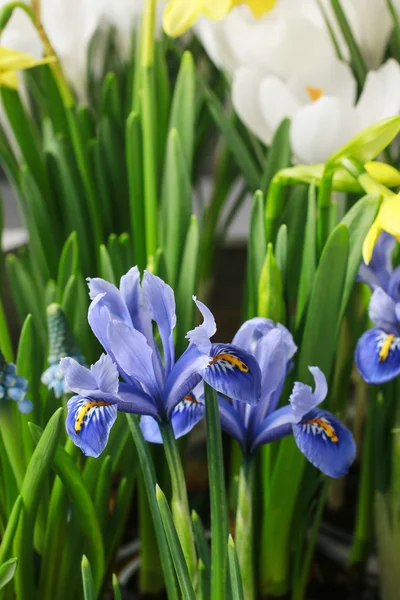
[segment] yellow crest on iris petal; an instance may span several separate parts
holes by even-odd
[[[52,56],[44,58],[39,60],[28,54],[9,49],[4,47],[0,47],[0,86],[4,86],[15,90],[18,86],[18,82],[17,71],[32,68],[42,64],[53,62],[56,58]]]
[[[242,4],[247,4],[255,17],[259,18],[265,13],[271,10],[276,4],[277,0],[168,0],[163,17],[163,29],[170,37],[177,37],[181,35],[191,27],[196,22],[199,17],[203,16],[216,21],[222,20],[230,11],[235,6]]]

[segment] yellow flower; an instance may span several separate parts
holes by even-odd
[[[400,241],[400,194],[396,194],[370,177],[367,173],[359,177],[359,181],[363,188],[369,193],[379,193],[382,197],[382,202],[378,214],[367,235],[364,241],[362,250],[363,258],[366,264],[370,262],[375,245],[382,231],[386,231],[394,236]]]
[[[3,47],[0,47],[0,87],[4,86],[8,88],[15,89],[18,87],[18,79],[16,71],[27,69],[43,64],[52,62],[56,59],[53,56],[38,60],[28,54],[23,53]]]
[[[265,13],[271,10],[275,5],[278,0],[169,0],[165,9],[163,19],[163,27],[165,32],[172,37],[177,37],[181,35],[193,25],[200,16],[204,16],[210,19],[217,21],[222,20],[230,11],[235,6],[242,4],[247,4],[253,13],[255,17],[259,18]]]

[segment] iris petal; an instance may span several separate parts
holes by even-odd
[[[167,412],[167,414],[171,414],[176,405],[188,394],[190,393],[201,380],[200,374],[210,361],[209,357],[201,352],[195,344],[191,344],[175,364],[168,377],[164,388],[163,397]]]
[[[357,280],[366,283],[373,289],[380,287],[388,292],[389,280],[393,269],[392,264],[392,254],[397,240],[391,235],[386,232],[382,232],[374,248],[372,258],[368,266],[367,266],[363,260],[358,273]]]
[[[293,425],[293,432],[297,445],[301,451],[311,463],[325,474],[331,477],[336,478],[344,476],[355,459],[356,449],[354,439],[350,431],[333,415],[327,411],[319,409],[314,409],[305,418],[305,422],[301,424]]]
[[[74,442],[83,452],[87,456],[98,457],[104,449],[107,444],[110,430],[117,417],[117,405],[104,400],[87,398],[80,396],[75,396],[68,401],[68,414],[66,422],[66,428],[69,435]]]
[[[175,438],[177,439],[189,433],[198,422],[204,417],[205,409],[204,404],[197,401],[194,396],[188,395],[185,399],[178,403],[172,413],[171,418],[171,422]],[[162,443],[162,438],[157,421],[153,417],[143,416],[140,421],[140,425],[144,436],[147,441],[158,444]]]
[[[74,359],[69,357],[65,358],[62,358],[60,362],[60,368],[66,381],[68,388],[74,392],[79,394],[81,390],[86,390],[97,389],[98,387],[96,380],[92,372],[88,368],[83,366]]]
[[[197,307],[200,311],[203,317],[203,323],[187,333],[186,337],[189,341],[197,346],[202,353],[209,354],[211,347],[210,338],[216,333],[216,323],[213,315],[206,305],[199,301],[193,295],[193,299]]]
[[[400,374],[400,338],[389,334],[378,328],[372,328],[364,333],[358,341],[355,353],[355,362],[358,370],[362,377],[367,383],[380,384],[390,381]]]
[[[117,367],[109,355],[102,354],[99,360],[91,366],[91,371],[99,389],[105,392],[113,394],[117,394],[118,392],[119,377]]]
[[[239,442],[244,450],[246,446],[246,431],[244,427],[242,418],[235,409],[236,408],[221,396],[218,396],[219,408],[221,424],[222,429]],[[241,402],[242,407],[244,406]]]
[[[255,358],[247,352],[231,344],[213,344],[211,351],[209,365],[200,374],[207,383],[219,392],[229,397],[246,403],[252,405],[257,404],[260,398],[261,390],[261,375],[260,368]]]
[[[397,321],[395,309],[395,301],[381,288],[376,288],[371,297],[369,305],[369,316],[371,320],[376,326],[392,332],[391,330],[397,331]]]

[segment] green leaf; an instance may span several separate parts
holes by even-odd
[[[341,318],[345,312],[346,308],[362,258],[362,245],[365,238],[378,213],[381,201],[379,196],[371,194],[365,196],[356,203],[347,213],[341,222],[348,227],[349,233],[349,253],[346,279],[344,284],[340,317]]]
[[[12,546],[20,516],[21,512],[23,509],[23,501],[21,495],[18,495],[12,508],[10,515],[8,519],[6,528],[3,535],[0,548],[0,564],[4,562],[7,558],[11,552]]]
[[[115,284],[117,279],[115,277],[112,263],[106,247],[104,244],[101,244],[100,249],[100,276],[105,280]]]
[[[232,596],[232,600],[244,600],[243,588],[241,575],[235,545],[233,539],[231,535],[229,535],[228,548],[229,572],[230,576]]]
[[[288,243],[288,239],[287,226],[284,224],[279,228],[276,240],[275,249],[275,257],[277,265],[282,277],[282,281],[284,282],[284,289],[287,275],[287,261]]]
[[[172,558],[183,598],[190,600],[195,600],[196,597],[192,585],[188,569],[179,539],[173,521],[171,511],[168,505],[166,498],[158,484],[156,486],[156,497]]]
[[[202,561],[206,571],[209,572],[211,567],[211,560],[209,547],[206,539],[205,534],[204,528],[200,518],[196,511],[192,510],[192,521],[197,551],[198,555]]]
[[[364,85],[368,70],[359,46],[358,45],[344,11],[343,11],[340,0],[331,0],[331,4],[336,17],[337,21],[347,45],[350,53],[352,66],[361,89]]]
[[[126,128],[126,162],[128,177],[130,212],[130,221],[132,236],[135,263],[140,269],[144,269],[146,265],[146,245],[145,222],[143,198],[142,149],[141,124],[138,113],[132,112],[127,119]]]
[[[182,354],[187,345],[186,334],[193,326],[194,322],[194,314],[195,306],[192,297],[196,292],[196,285],[199,255],[198,257],[200,238],[198,222],[196,216],[192,215],[189,227],[187,233],[182,255],[182,260],[179,272],[179,276],[175,296],[176,300],[177,316],[176,352],[178,357]]]
[[[96,596],[93,578],[90,564],[86,556],[82,556],[81,568],[83,588],[84,596],[84,600],[96,600]]]
[[[94,570],[95,578],[96,590],[99,591],[102,584],[104,573],[104,551],[101,533],[93,502],[76,465],[67,452],[60,446],[58,446],[53,456],[53,468],[62,481],[74,506],[74,512],[87,547],[87,552]],[[45,432],[41,435],[41,429],[34,424],[30,424],[31,432],[35,440],[39,439],[38,446],[42,442]]]
[[[290,128],[290,119],[283,119],[276,131],[268,151],[267,159],[265,169],[262,177],[261,188],[266,196],[270,183],[277,172],[284,168],[289,166],[291,161]]]
[[[249,240],[247,262],[247,301],[248,305],[247,314],[247,318],[251,318],[257,315],[258,307],[258,290],[259,282],[267,250],[266,244],[264,222],[264,215],[263,196],[262,192],[258,191],[254,194],[250,222]]]
[[[117,123],[121,123],[123,113],[122,108],[122,99],[119,91],[117,76],[113,73],[108,73],[104,78],[101,89],[100,108],[100,112],[102,116],[106,116],[112,119]]]
[[[58,302],[60,302],[68,281],[72,275],[77,275],[79,268],[79,256],[77,235],[74,230],[68,237],[64,244],[59,262],[57,279],[58,295]]]
[[[188,51],[184,51],[177,79],[175,84],[170,115],[169,130],[176,130],[182,145],[182,149],[186,162],[186,172],[191,173],[194,141],[195,113],[195,95],[196,91],[195,70],[192,54]]]
[[[21,600],[32,600],[32,593],[34,586],[33,540],[35,523],[37,516],[37,512],[44,484],[49,472],[60,434],[63,427],[63,411],[61,407],[53,415],[49,421],[27,467],[21,490],[24,509],[16,533],[14,541],[14,550],[20,561],[20,567],[17,572],[16,579],[16,595]]]
[[[207,434],[207,451],[211,514],[211,550],[212,554],[211,575],[211,600],[218,600],[226,597],[226,579],[228,559],[227,552],[227,547],[229,531],[228,524],[228,510],[225,486],[221,428],[217,394],[215,390],[205,383],[206,424]]]
[[[6,586],[13,578],[18,564],[18,558],[12,558],[0,565],[0,590]]]
[[[257,313],[259,316],[271,319],[276,322],[284,323],[286,310],[283,295],[283,286],[281,274],[277,265],[273,252],[272,244],[270,242],[267,247],[267,252],[259,280],[258,295],[258,309]]]
[[[109,510],[108,510],[111,492],[112,474],[112,462],[110,456],[106,456],[102,464],[96,488],[95,499],[94,503],[100,526],[106,528],[108,519]]]
[[[317,249],[316,245],[317,235],[316,206],[316,193],[315,186],[311,185],[309,188],[307,220],[305,230],[305,237],[303,247],[301,269],[297,306],[296,323],[297,328],[300,323],[308,300],[311,293],[313,283],[316,269],[317,257]]]
[[[112,584],[114,596],[114,600],[122,600],[122,598],[118,582],[118,579],[114,572],[112,575]]]
[[[169,284],[175,286],[181,252],[189,225],[192,211],[192,195],[191,184],[185,158],[183,154],[179,134],[176,129],[171,129],[168,137],[165,166],[163,175],[161,209],[162,247],[165,253]]]

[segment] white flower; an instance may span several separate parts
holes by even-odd
[[[380,119],[400,113],[400,67],[395,60],[391,59],[375,72],[369,72],[364,89],[357,103],[356,100],[356,82],[348,65],[333,58],[330,62],[302,70],[285,80],[272,75],[266,75],[254,68],[242,67],[235,72],[232,91],[234,106],[243,122],[266,144],[270,143],[274,132],[283,118],[288,117],[292,120],[290,134],[293,154],[298,161],[308,163],[316,163],[323,162],[349,139],[364,128]]]

